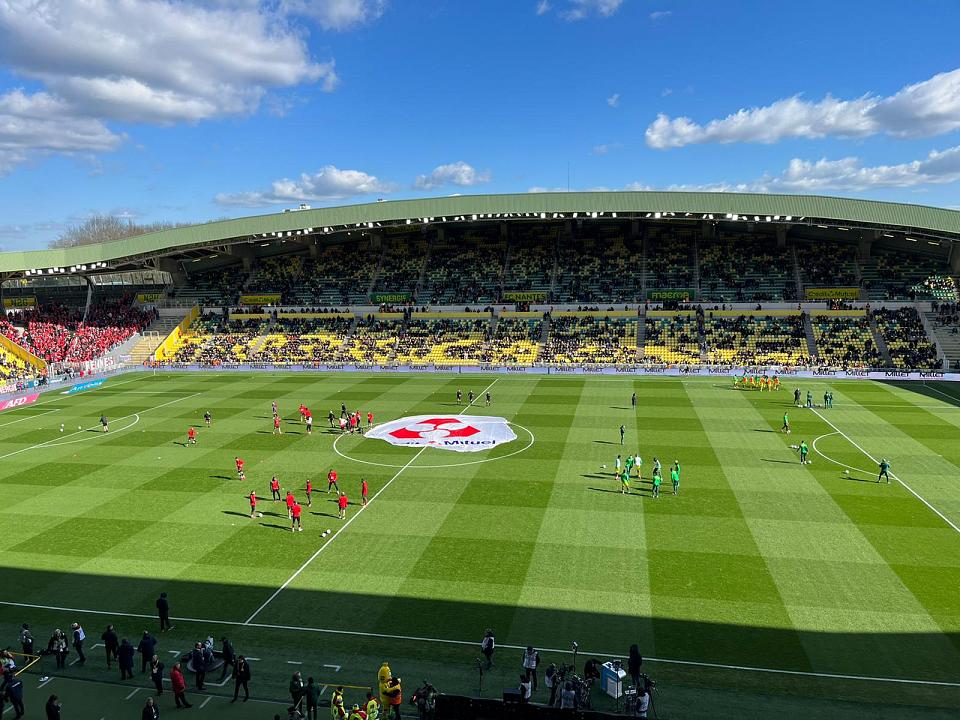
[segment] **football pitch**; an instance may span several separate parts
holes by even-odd
[[[410,692],[425,678],[448,693],[477,694],[479,641],[489,627],[499,643],[494,668],[482,677],[484,697],[517,684],[522,646],[539,648],[541,684],[546,664],[585,660],[625,657],[631,642],[640,645],[659,717],[952,717],[960,703],[960,389],[949,385],[788,379],[779,393],[735,390],[727,378],[653,378],[508,375],[141,373],[112,378],[99,389],[75,395],[44,394],[35,405],[0,414],[0,528],[0,645],[16,648],[19,624],[29,622],[41,647],[54,629],[78,621],[86,628],[88,661],[58,673],[46,657],[26,675],[28,717],[39,717],[51,691],[71,701],[67,718],[133,718],[149,692],[142,674],[122,686],[95,645],[108,622],[135,643],[145,628],[158,635],[165,663],[209,635],[230,637],[239,652],[254,658],[251,691],[260,704],[229,711],[232,717],[270,717],[281,710],[292,671],[348,687],[347,702],[357,702],[386,660]],[[483,414],[507,418],[517,438],[492,450],[470,453],[398,446],[329,428],[326,414],[342,404],[383,421],[424,414],[464,420]],[[291,533],[285,505],[269,500],[273,474],[303,502],[305,482],[314,483],[313,503],[304,507],[303,532]],[[624,495],[613,471],[617,456],[640,453],[643,477]],[[226,713],[233,686],[228,680],[191,700],[210,716]],[[821,402],[826,388],[834,392],[834,408],[799,409],[792,404],[795,386]],[[153,603],[167,591],[175,628],[159,636]],[[331,467],[350,501],[345,521],[338,519],[335,494],[325,492]],[[652,498],[650,479],[654,456],[664,465],[660,498]],[[297,418],[301,401],[316,417],[312,437]],[[876,483],[880,457],[891,460],[891,483]],[[263,517],[251,518],[247,494],[256,489]],[[680,494],[674,496],[668,468],[681,464]],[[273,434],[272,401],[279,403],[283,434]],[[801,465],[795,448],[805,440],[812,464]],[[369,483],[370,503],[359,506],[361,478]],[[246,482],[237,479],[235,456],[246,461]],[[784,411],[790,413],[791,435],[780,432]],[[613,708],[595,688],[595,708]],[[101,413],[110,419],[109,434],[98,431]],[[186,444],[189,426],[197,427],[197,445]]]

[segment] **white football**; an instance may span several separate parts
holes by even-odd
[[[82,430],[82,426],[78,426],[78,430]]]
[[[846,470],[844,471],[846,475],[849,475],[850,473],[850,471],[848,470]]]
[[[602,464],[602,469],[604,469],[608,466],[606,464]]]
[[[258,517],[262,518],[263,517],[263,513],[261,511],[259,514],[258,512]]]

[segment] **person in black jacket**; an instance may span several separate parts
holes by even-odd
[[[205,678],[205,664],[202,647],[201,643],[197,642],[191,653],[190,663],[195,674],[196,688],[199,692],[204,690],[203,686]]]
[[[156,603],[160,624],[160,631],[163,632],[172,628],[173,627],[170,623],[169,612],[169,604],[166,592],[162,592]]]
[[[228,670],[231,670],[235,664],[236,658],[234,647],[227,637],[222,637],[221,640],[222,645],[221,649],[221,653],[223,661],[223,667],[220,681],[223,681],[227,674]]]
[[[79,623],[74,623],[72,626],[72,638],[73,646],[78,655],[78,662],[82,665],[84,664],[86,659],[83,650],[83,646],[85,638],[85,633],[82,627]]]
[[[163,674],[164,666],[157,655],[154,655],[151,660],[150,669],[150,674],[151,680],[154,684],[158,696],[163,694]]]
[[[112,624],[107,626],[106,630],[101,636],[105,650],[106,656],[107,668],[111,668],[111,660],[118,659],[119,639]]]
[[[145,672],[151,660],[155,653],[157,642],[156,638],[145,629],[136,649],[141,657],[141,673]]]
[[[155,702],[153,698],[149,697],[147,699],[141,715],[141,720],[159,720],[160,714],[159,707]]]
[[[128,678],[133,679],[133,673],[135,650],[128,640],[125,637],[121,642],[117,652],[118,665],[121,672],[121,681]]]
[[[627,671],[635,688],[640,688],[640,679],[641,667],[643,660],[638,648],[638,644],[632,644],[629,649],[627,665]]]
[[[10,702],[15,712],[14,720],[21,718],[25,714],[23,699],[23,686],[22,682],[11,670],[7,670],[4,676],[4,690],[7,698]]]
[[[250,666],[246,659],[243,655],[238,655],[234,668],[235,690],[234,696],[231,702],[235,702],[237,699],[241,685],[245,691],[244,703],[249,699],[249,692],[248,683],[251,678]]]
[[[45,711],[47,720],[60,720],[61,716],[61,704],[58,699],[57,695],[53,694],[49,698],[45,706]]]

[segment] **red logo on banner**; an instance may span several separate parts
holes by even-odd
[[[461,420],[454,418],[429,418],[389,432],[390,435],[398,439],[418,439],[423,438],[425,434],[431,437],[444,437],[448,438],[467,437],[480,433],[480,430],[470,425],[464,424]],[[457,428],[445,428],[443,425],[463,425]],[[441,434],[436,431],[441,431],[446,434]]]

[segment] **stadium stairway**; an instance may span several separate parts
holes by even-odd
[[[794,273],[794,279],[796,288],[797,298],[804,299],[803,283],[795,245],[790,245],[790,255]],[[812,331],[811,329],[810,337],[812,338]]]
[[[813,358],[817,356],[817,351],[816,344],[811,317],[810,317],[809,313],[804,313],[804,329],[807,347],[807,355],[809,358]]]
[[[129,363],[132,365],[141,365],[145,362],[153,359],[157,348],[166,335],[162,335],[158,332],[145,331],[139,338],[135,345],[130,348],[129,357],[130,355]]]
[[[637,323],[637,336],[636,340],[637,346],[637,358],[642,360],[645,354],[646,324],[646,316],[644,312],[640,317]]]
[[[921,314],[925,325],[931,333],[936,344],[941,349],[949,367],[954,369],[960,361],[960,333],[954,333],[955,326],[946,326],[939,324],[935,313],[928,311]]]
[[[877,326],[874,316],[869,313],[868,321],[874,343],[882,358],[887,367],[894,367],[893,361],[888,347],[884,339]]]

